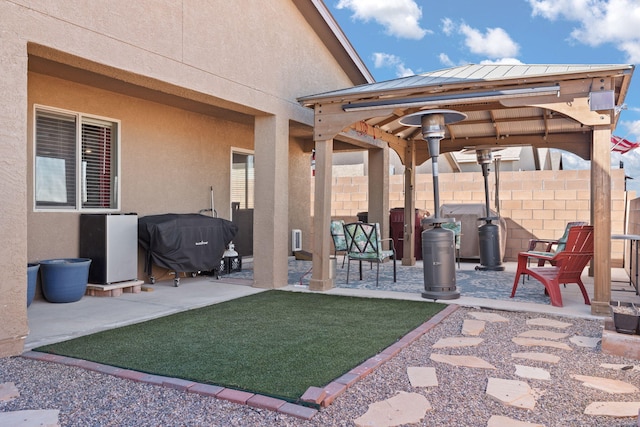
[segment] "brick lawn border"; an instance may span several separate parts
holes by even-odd
[[[233,389],[175,378],[143,373],[137,371],[115,367],[85,360],[47,353],[36,352],[31,350],[23,353],[21,357],[32,360],[57,363],[84,369],[125,379],[198,394],[249,406],[270,410],[302,419],[309,420],[318,412],[317,408],[292,403],[285,400]],[[309,387],[300,400],[316,406],[327,407],[340,395],[357,382],[371,373],[406,347],[425,334],[458,309],[459,305],[451,304],[393,344],[340,377],[323,387]]]

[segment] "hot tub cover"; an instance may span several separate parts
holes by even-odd
[[[236,235],[238,227],[230,221],[220,218],[215,218],[199,214],[163,214],[140,217],[138,223],[138,239],[141,246],[146,250],[145,265],[145,272],[151,274],[152,262],[159,266],[178,272],[211,271],[218,268],[226,247]]]

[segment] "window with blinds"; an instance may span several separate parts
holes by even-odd
[[[240,209],[254,209],[254,156],[250,154],[234,152],[232,156],[231,183],[231,203],[237,203]]]
[[[36,114],[35,137],[36,141],[35,178],[35,200],[37,209],[108,210],[118,209],[117,191],[118,187],[118,155],[117,144],[118,126],[117,122],[98,119],[81,114],[37,109]]]

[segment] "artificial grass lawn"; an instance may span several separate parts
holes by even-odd
[[[267,291],[258,294],[149,321],[41,347],[35,350],[68,356],[159,375],[174,377],[264,394],[295,401],[311,386],[323,386],[384,349],[443,309],[445,305],[432,302],[361,298],[281,291]]]

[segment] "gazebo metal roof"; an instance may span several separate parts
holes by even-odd
[[[399,121],[403,116],[427,109],[453,109],[469,116],[466,120],[448,126],[442,146],[442,152],[457,151],[469,146],[500,145],[530,145],[534,147],[559,148],[573,152],[585,159],[591,159],[589,147],[591,139],[590,131],[593,126],[601,124],[589,105],[590,93],[612,93],[614,105],[619,108],[627,92],[634,66],[629,65],[468,65],[425,73],[418,75],[353,87],[299,98],[302,105],[313,106],[322,106],[321,114],[351,113],[358,118],[349,125],[352,130],[385,139],[404,161],[404,141],[422,140],[420,129],[404,126]],[[425,144],[418,144],[416,153],[418,165],[430,157]],[[613,129],[619,115],[615,114],[611,124]]]

